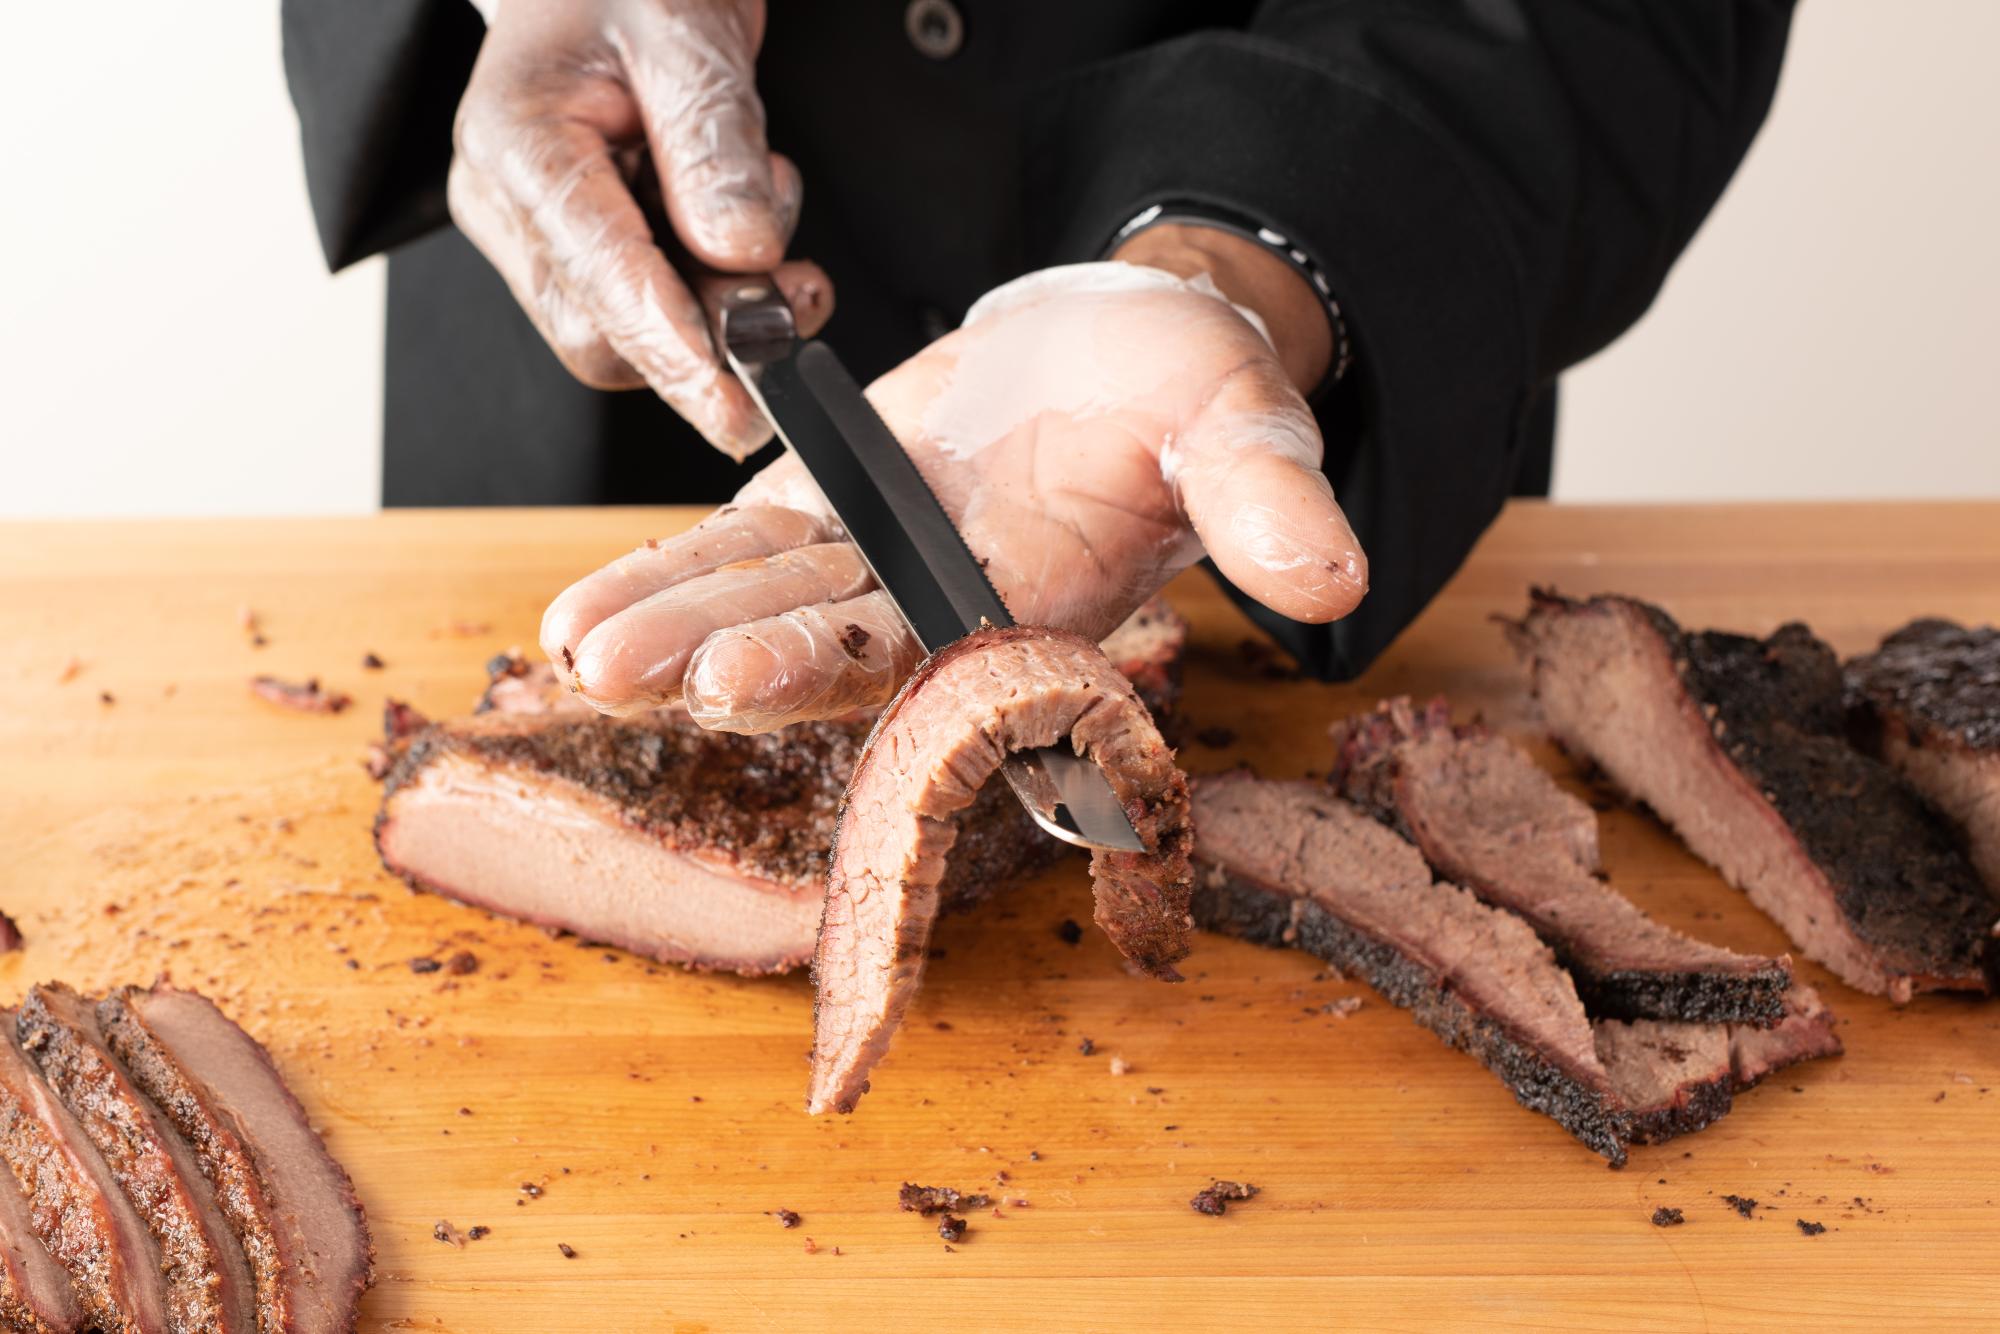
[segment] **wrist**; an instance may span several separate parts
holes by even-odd
[[[1321,383],[1332,365],[1335,339],[1324,301],[1302,274],[1266,248],[1220,228],[1175,222],[1149,227],[1118,246],[1110,259],[1156,268],[1187,279],[1206,273],[1228,299],[1256,313],[1264,321],[1282,368],[1300,393],[1309,393]]]

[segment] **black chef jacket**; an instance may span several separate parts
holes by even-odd
[[[834,279],[838,308],[826,334],[865,382],[952,327],[981,292],[1035,267],[1099,258],[1120,226],[1155,202],[1207,205],[1259,220],[1295,241],[1330,278],[1355,345],[1350,377],[1314,402],[1327,440],[1326,471],[1371,560],[1371,590],[1357,613],[1333,626],[1301,626],[1246,603],[1246,609],[1319,676],[1357,675],[1439,590],[1510,494],[1547,491],[1557,373],[1602,347],[1641,315],[1746,150],[1769,105],[1790,20],[1791,0],[772,0],[757,74],[773,147],[797,161],[808,189],[793,253],[819,261]],[[469,0],[283,0],[284,53],[321,241],[334,269],[389,251],[384,497],[386,505],[654,503],[720,501],[751,475],[709,448],[649,392],[599,393],[571,380],[480,255],[450,226],[444,198],[451,120],[484,30]],[[952,24],[913,23],[911,10],[942,6],[962,41],[936,41]]]

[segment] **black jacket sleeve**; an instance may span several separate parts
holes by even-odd
[[[1098,257],[1116,229],[1152,202],[1210,203],[1259,218],[1303,247],[1331,278],[1355,343],[1356,368],[1319,411],[1329,439],[1328,473],[1371,558],[1371,591],[1357,614],[1331,627],[1302,626],[1246,606],[1319,676],[1359,674],[1437,592],[1508,497],[1536,429],[1545,430],[1553,376],[1610,341],[1642,313],[1747,149],[1773,94],[1792,6],[1782,0],[1268,0],[1243,31],[1199,33],[1072,72],[1038,102],[1028,166],[1036,256],[1044,262]]]
[[[328,265],[335,270],[419,236],[447,222],[444,183],[451,155],[451,124],[485,32],[483,22],[468,0],[282,0],[282,41],[287,80],[299,118],[309,195]]]

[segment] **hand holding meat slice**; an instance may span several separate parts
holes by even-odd
[[[996,290],[974,306],[964,326],[875,383],[868,395],[924,474],[1016,620],[1102,637],[1169,578],[1207,553],[1239,587],[1286,616],[1319,623],[1346,615],[1366,590],[1366,562],[1321,470],[1322,442],[1314,420],[1254,317],[1223,298],[1211,281],[1113,262],[1043,271]],[[548,608],[541,645],[587,699],[606,713],[628,713],[684,701],[697,723],[726,730],[757,731],[883,703],[922,652],[792,455],[760,473],[729,506],[681,537],[648,545],[576,583]]]
[[[1103,768],[1149,852],[1093,854],[1097,921],[1132,963],[1165,980],[1179,980],[1172,965],[1188,952],[1191,832],[1187,783],[1131,686],[1089,640],[1064,632],[1018,627],[969,635],[926,661],[882,715],[855,769],[840,815],[814,969],[817,992],[810,1111],[853,1110],[920,982],[939,901],[938,888],[957,829],[953,815],[969,805],[1010,752],[1067,741]]]

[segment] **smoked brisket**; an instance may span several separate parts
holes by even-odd
[[[919,984],[948,857],[958,837],[958,813],[972,806],[1008,753],[1065,742],[1102,767],[1147,848],[1143,853],[1096,851],[1092,858],[1097,923],[1135,966],[1165,980],[1179,979],[1172,965],[1188,951],[1189,834],[1186,781],[1129,681],[1086,639],[1060,631],[1015,627],[975,632],[926,659],[882,713],[855,768],[841,803],[814,966],[816,997],[810,1111],[853,1110]]]
[[[141,1092],[106,1047],[89,1000],[57,982],[32,987],[15,1017],[21,1045],[83,1128],[156,1242],[165,1291],[166,1328],[176,1334],[247,1334],[255,1328],[253,1289],[240,1245],[226,1223],[189,1147]]]
[[[97,1018],[110,1049],[189,1146],[249,1261],[261,1334],[342,1334],[355,1328],[359,1298],[372,1280],[372,1249],[363,1211],[345,1171],[326,1149],[263,1048],[208,1000],[193,992],[161,986],[119,989],[96,1005]]]
[[[1439,876],[1528,921],[1568,968],[1592,1017],[1775,1025],[1783,1015],[1791,974],[1789,959],[1746,956],[1693,939],[1653,920],[1599,878],[1597,816],[1510,742],[1475,724],[1454,727],[1442,699],[1420,709],[1401,697],[1334,728],[1337,755],[1333,782],[1343,794],[1413,842]]]
[[[1488,1066],[1523,1106],[1551,1117],[1589,1148],[1620,1164],[1630,1144],[1654,1142],[1702,1128],[1731,1109],[1733,1095],[1778,1067],[1840,1049],[1818,997],[1796,983],[1786,995],[1787,1016],[1775,1027],[1590,1019],[1568,974],[1526,922],[1449,883],[1437,882],[1420,851],[1318,782],[1269,782],[1241,772],[1192,780],[1197,886],[1191,905],[1198,925],[1261,945],[1296,947],[1366,981],[1439,1037]]]
[[[1686,633],[1659,609],[1632,599],[1607,595],[1580,602],[1537,591],[1526,618],[1509,629],[1552,733],[1568,751],[1593,763],[1630,796],[1652,808],[1688,845],[1783,927],[1798,947],[1855,987],[1903,1001],[1923,990],[1991,990],[1990,933],[1998,914],[1949,828],[1893,770],[1852,750],[1843,737],[1842,679],[1834,655],[1802,625],[1786,625],[1765,641],[1721,632]]]
[[[1911,623],[1884,639],[1878,650],[1851,661],[1846,668],[1852,733],[1865,748],[1891,765],[1963,831],[1973,860],[1991,893],[2000,896],[2000,630],[1990,626],[1968,629],[1946,620],[1926,619]]]
[[[81,1126],[50,1089],[18,1043],[13,1010],[0,1010],[0,1154],[10,1179],[0,1184],[26,1207],[7,1210],[4,1223],[8,1248],[21,1254],[13,1306],[23,1307],[57,1329],[76,1329],[82,1320],[107,1334],[163,1334],[167,1327],[158,1280],[158,1253],[151,1238]],[[57,1293],[29,1248],[37,1243],[60,1271],[61,1293]],[[24,1238],[13,1231],[24,1220],[30,1233]]]

